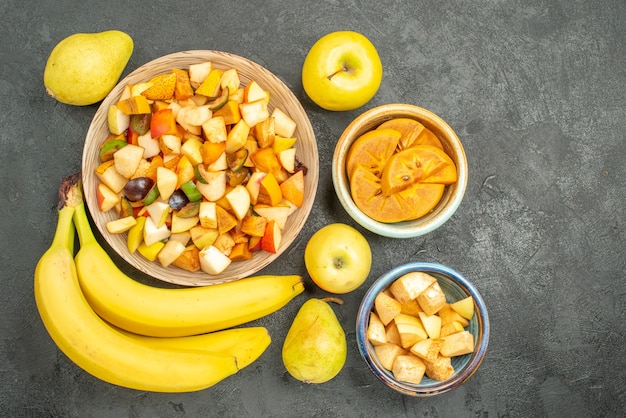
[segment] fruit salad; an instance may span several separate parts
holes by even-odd
[[[120,98],[108,110],[109,135],[99,149],[100,164],[96,167],[98,207],[102,211],[116,210],[118,217],[106,224],[107,231],[112,234],[127,233],[128,252],[138,252],[149,260],[190,271],[201,271],[213,275],[221,273],[232,263],[250,260],[256,251],[277,252],[281,244],[282,232],[290,216],[303,205],[306,168],[296,156],[296,123],[285,110],[270,105],[270,92],[253,79],[244,85],[236,68],[220,69],[207,60],[184,69],[174,68],[145,82],[125,86]]]

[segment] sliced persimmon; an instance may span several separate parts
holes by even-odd
[[[418,121],[408,118],[401,117],[399,118],[395,118],[382,123],[377,129],[393,129],[399,131],[402,135],[398,147],[400,149],[404,149],[418,145],[430,145],[438,148],[443,149],[441,142],[435,134]]]
[[[350,181],[351,193],[354,203],[366,215],[377,221],[385,223],[392,223],[416,219],[426,214],[436,206],[442,197],[445,186],[441,184],[427,184],[417,183],[397,193],[387,196],[382,192],[380,179],[375,175],[362,166],[357,166]]]
[[[421,145],[405,149],[394,154],[388,159],[383,169],[380,180],[382,192],[386,197],[410,188],[419,183],[438,184],[451,184],[457,181],[456,167],[452,159],[442,150],[436,147],[427,145]]]
[[[350,179],[356,167],[360,165],[364,166],[369,171],[379,176],[383,167],[388,158],[394,153],[396,149],[401,136],[400,132],[390,129],[379,129],[369,131],[357,138],[351,146],[346,157],[346,171]]]

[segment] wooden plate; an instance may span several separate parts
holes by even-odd
[[[83,150],[82,174],[86,203],[97,228],[110,246],[126,261],[139,270],[157,279],[171,283],[188,286],[202,286],[233,281],[252,275],[268,265],[287,249],[297,236],[306,222],[312,208],[318,184],[319,170],[318,150],[314,133],[306,113],[301,104],[290,90],[279,78],[263,67],[245,58],[224,52],[208,50],[191,50],[164,56],[141,66],[120,81],[104,100],[97,111],[88,130]],[[115,211],[101,212],[97,203],[96,188],[99,181],[95,174],[95,169],[99,164],[99,147],[109,134],[107,116],[109,105],[116,103],[126,85],[144,82],[157,75],[170,72],[172,68],[187,68],[191,64],[204,62],[211,61],[214,67],[222,69],[237,68],[243,86],[253,79],[270,93],[270,113],[275,106],[286,112],[297,123],[296,138],[297,157],[308,169],[305,179],[305,193],[303,206],[291,215],[283,231],[282,243],[277,253],[256,252],[251,260],[232,263],[225,271],[218,275],[210,275],[201,271],[189,272],[172,266],[162,267],[157,261],[151,262],[138,253],[132,254],[127,249],[127,234],[109,234],[105,226],[107,222],[117,218]]]

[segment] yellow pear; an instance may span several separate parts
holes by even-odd
[[[282,357],[284,365],[291,376],[303,382],[317,384],[329,381],[339,373],[345,364],[347,353],[347,344],[345,334],[333,310],[326,300],[342,303],[339,299],[334,298],[318,299],[313,298],[304,303],[294,319],[285,339],[282,350]]]
[[[63,103],[80,106],[93,104],[102,100],[115,86],[132,54],[134,44],[132,38],[126,33],[114,30],[97,33],[79,33],[71,35],[60,41],[53,49],[47,61],[44,72],[44,85],[49,95]]]

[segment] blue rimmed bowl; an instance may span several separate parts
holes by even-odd
[[[482,297],[474,285],[459,272],[447,266],[438,263],[426,262],[411,262],[397,266],[383,275],[369,288],[362,301],[357,316],[356,331],[358,348],[367,365],[377,378],[389,387],[403,394],[418,397],[426,397],[444,393],[459,387],[469,379],[478,369],[485,356],[489,340],[490,330],[489,319],[487,309]],[[424,272],[436,278],[440,286],[446,295],[447,302],[452,303],[472,295],[475,305],[475,313],[466,329],[474,336],[475,346],[474,352],[452,358],[452,365],[455,370],[453,376],[444,381],[437,381],[424,376],[420,384],[413,384],[396,380],[392,373],[383,367],[375,354],[374,347],[368,340],[367,331],[370,315],[374,307],[374,301],[377,295],[389,287],[396,279],[410,272]]]

